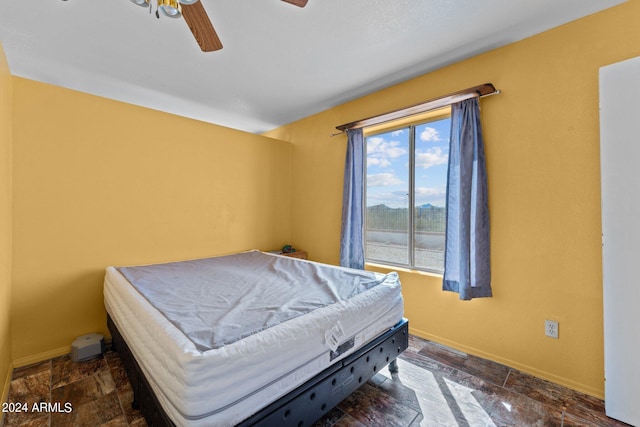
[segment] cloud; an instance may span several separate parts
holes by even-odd
[[[418,206],[426,203],[430,203],[436,206],[444,206],[446,197],[446,188],[422,187],[417,187],[415,190],[415,204]]]
[[[368,137],[366,141],[367,143],[367,167],[377,167],[385,169],[393,167],[392,160],[407,154],[407,148],[402,146],[400,141],[388,141],[383,137],[375,136],[373,137]]]
[[[441,188],[427,187],[416,187],[415,194],[416,198],[442,197],[446,194],[446,190]]]
[[[388,186],[402,184],[402,181],[398,177],[391,173],[382,173],[378,174],[367,175],[367,187],[384,186]]]
[[[380,152],[381,151],[381,147],[385,143],[385,139],[381,137],[368,137],[366,140],[367,153],[369,154],[374,153]]]
[[[385,158],[396,158],[401,156],[407,153],[407,150],[403,147],[398,146],[401,144],[399,141],[391,141],[387,142],[384,138],[380,137],[367,137],[367,154]]]
[[[443,153],[441,147],[434,147],[429,149],[424,152],[416,152],[416,157],[415,162],[417,168],[423,168],[425,169],[434,166],[448,163],[448,154]]]
[[[391,166],[391,162],[387,159],[378,158],[374,157],[368,157],[367,160],[367,166],[378,166],[383,168],[387,168]]]
[[[441,140],[438,130],[434,128],[430,127],[425,127],[425,128],[420,134],[420,139],[421,141],[430,142],[436,142]]]

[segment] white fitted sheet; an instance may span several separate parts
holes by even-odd
[[[166,412],[178,426],[215,426],[235,425],[295,388],[399,322],[403,313],[403,302],[397,273],[385,275],[370,272],[380,280],[380,284],[345,300],[319,308],[221,347],[202,351],[181,331],[132,286],[115,267],[107,267],[104,286],[105,307],[131,350]],[[332,361],[329,356],[330,350],[324,334],[339,324],[344,334],[340,342],[354,338],[355,346]],[[319,264],[303,260],[295,260],[296,263]],[[348,273],[349,269],[330,267]],[[278,255],[263,254],[274,258]]]

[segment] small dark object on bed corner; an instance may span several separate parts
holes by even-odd
[[[290,245],[284,245],[282,249],[282,253],[292,253],[296,252],[296,249]]]

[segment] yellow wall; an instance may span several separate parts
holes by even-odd
[[[12,97],[12,81],[2,45],[0,43],[0,401],[5,403],[8,386],[11,375],[11,332],[10,328],[11,292],[12,229],[11,216],[11,155],[12,115],[11,111]],[[0,425],[2,416],[0,413]]]
[[[310,257],[325,262],[338,263],[342,181],[346,136],[330,137],[337,125],[399,108],[482,83],[493,82],[504,94],[481,100],[489,176],[494,298],[460,302],[454,294],[440,292],[440,277],[407,272],[401,273],[407,315],[415,333],[601,397],[603,393],[603,356],[600,215],[598,84],[598,67],[640,55],[640,0],[635,0],[527,39],[444,68],[267,133],[293,142],[292,238],[296,245],[309,251]],[[544,319],[559,320],[560,340],[544,337]]]
[[[603,391],[603,363],[598,122],[598,70],[601,66],[640,55],[640,0],[630,2],[525,40],[461,62],[267,133],[293,145],[10,76],[0,49],[0,174],[0,236],[0,384],[7,384],[10,347],[15,366],[67,351],[74,337],[94,330],[106,334],[101,289],[104,266],[182,259],[254,248],[274,248],[288,241],[309,252],[311,259],[337,264],[345,136],[330,137],[335,125],[399,108],[480,83],[493,82],[504,94],[482,100],[487,153],[492,229],[493,298],[460,303],[453,294],[441,292],[439,277],[401,271],[408,318],[415,333],[602,397]],[[560,340],[543,337],[544,318],[560,320]]]
[[[70,344],[77,336],[95,331],[106,334],[105,313],[101,292],[105,266],[158,262],[214,255],[255,248],[273,249],[290,240],[290,144],[267,138],[14,77],[13,82],[13,234],[13,288],[12,315],[13,359],[16,366],[69,351]]]

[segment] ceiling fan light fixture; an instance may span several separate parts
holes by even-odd
[[[145,7],[149,5],[149,0],[129,0],[133,3],[137,5]]]
[[[180,3],[176,0],[158,0],[157,5],[159,10],[160,10],[167,16],[173,18],[178,18],[181,16],[181,12]]]

